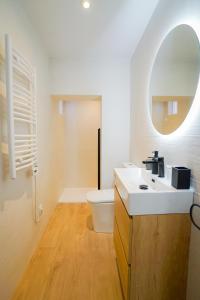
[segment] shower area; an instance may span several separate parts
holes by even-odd
[[[57,96],[59,118],[62,118],[63,126],[62,134],[63,142],[61,151],[63,151],[62,155],[63,159],[63,174],[64,178],[63,180],[64,188],[61,196],[59,200],[61,202],[86,202],[86,192],[100,188],[101,160],[101,96],[63,96],[58,98]]]

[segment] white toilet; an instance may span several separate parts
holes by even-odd
[[[100,190],[88,192],[86,196],[87,200],[91,207],[94,230],[97,232],[108,233],[112,233],[113,231],[114,219],[114,190],[112,189],[107,189],[103,190]]]

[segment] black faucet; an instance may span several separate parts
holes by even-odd
[[[149,170],[153,171],[152,172],[152,174],[158,174],[158,165],[157,161],[158,155],[158,151],[153,151],[152,153],[154,154],[153,157],[148,157],[148,159],[142,162],[142,163],[146,165],[146,169]]]
[[[158,157],[158,177],[165,177],[165,173],[164,162],[164,157]]]
[[[157,176],[157,173],[159,177],[165,177],[164,166],[164,157],[159,157],[158,152],[159,151],[153,151],[154,155],[153,157],[147,157],[151,159],[151,160],[148,159],[142,162],[147,166],[147,165],[151,164],[152,168],[151,167],[152,173],[152,174],[156,174]]]

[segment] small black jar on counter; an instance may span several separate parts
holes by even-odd
[[[172,186],[177,189],[189,189],[190,187],[191,170],[185,167],[173,167],[172,170]]]

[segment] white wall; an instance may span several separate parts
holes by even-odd
[[[171,1],[165,0],[161,0],[154,14],[132,59],[131,70],[131,97],[132,101],[131,116],[131,159],[140,165],[142,160],[151,154],[151,150],[160,150],[166,159],[166,163],[186,165],[192,169],[193,183],[196,187],[197,191],[195,198],[196,202],[200,200],[200,158],[199,154],[200,144],[200,99],[198,99],[199,105],[190,121],[189,126],[183,133],[173,138],[159,136],[153,128],[149,116],[148,87],[150,71],[152,66],[154,56],[163,38],[167,33],[171,29],[177,24],[185,22],[194,22],[200,31],[200,0],[177,0]],[[192,233],[190,255],[189,275],[188,284],[188,300],[199,300],[200,296],[199,273],[200,275],[200,232],[192,227]]]
[[[101,126],[101,104],[99,100],[75,100],[73,101],[65,101],[64,105],[65,141],[65,149],[64,154],[65,158],[64,163],[65,175],[64,182],[66,183],[63,185],[67,188],[97,187],[98,171],[98,130]]]
[[[91,60],[81,61],[51,60],[50,64],[51,86],[51,93],[56,95],[60,94],[67,95],[98,95],[102,96],[102,180],[101,180],[103,188],[112,186],[113,176],[113,168],[121,165],[122,162],[129,160],[129,136],[130,110],[129,87],[129,63],[125,61],[120,62],[110,61],[95,61]]]
[[[37,74],[38,125],[39,137],[39,168],[40,172],[37,178],[37,194],[39,203],[43,203],[44,213],[40,223],[36,225],[33,219],[32,186],[32,177],[24,171],[19,172],[16,180],[10,180],[6,171],[8,163],[7,156],[0,154],[0,299],[5,300],[10,299],[13,292],[23,273],[33,251],[40,237],[59,196],[60,188],[59,175],[55,170],[58,162],[52,159],[54,149],[52,145],[52,137],[51,132],[55,127],[52,121],[52,106],[49,95],[48,68],[48,61],[47,56],[37,36],[23,10],[17,2],[13,0],[0,0],[0,44],[1,54],[4,55],[4,34],[9,32],[16,48],[26,56],[36,68]],[[0,145],[7,140],[6,121],[6,99],[4,93],[0,87]],[[0,83],[3,87],[5,83],[3,60],[0,64]],[[52,167],[54,171],[52,175]]]

